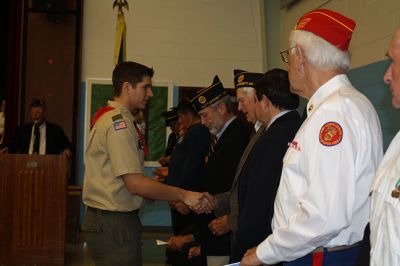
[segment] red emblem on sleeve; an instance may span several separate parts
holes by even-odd
[[[328,122],[322,126],[319,137],[320,139],[320,143],[326,146],[332,146],[336,145],[340,143],[342,139],[343,133],[342,127],[337,123],[335,122]]]

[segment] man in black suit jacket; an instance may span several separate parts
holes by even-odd
[[[238,193],[239,212],[237,219],[237,227],[234,233],[230,262],[239,262],[247,250],[255,246],[271,233],[271,223],[273,215],[275,195],[279,185],[282,168],[282,161],[289,143],[295,135],[299,125],[300,116],[294,109],[298,108],[299,100],[298,96],[291,93],[287,70],[275,69],[269,71],[259,80],[255,84],[257,98],[256,109],[256,118],[263,123],[260,134],[251,149],[238,177],[239,188]],[[207,195],[214,208],[219,209],[226,203],[217,201],[215,197]],[[219,231],[213,221],[210,226],[213,231]]]
[[[180,123],[185,132],[182,139],[176,143],[169,162],[166,180],[167,184],[194,191],[201,191],[201,179],[204,173],[206,157],[210,146],[211,136],[208,130],[200,122],[200,118],[189,101],[182,100],[176,108]],[[174,236],[169,239],[166,252],[167,259],[168,263],[174,266],[184,266],[203,265],[203,258],[199,257],[188,259],[188,249],[197,244],[196,239],[193,239],[193,235],[198,233],[198,223],[195,215],[186,205],[181,202],[170,202],[171,210],[171,219]]]
[[[33,122],[18,127],[15,135],[10,145],[9,144],[2,152],[27,154],[58,154],[62,153],[70,158],[72,145],[66,136],[62,128],[55,124],[46,121],[46,106],[44,101],[39,99],[34,99],[31,101],[30,108],[31,117]]]
[[[192,100],[193,104],[199,112],[202,124],[206,126],[214,137],[214,143],[211,147],[204,175],[202,179],[202,190],[207,191],[213,195],[230,190],[237,166],[241,156],[250,138],[250,132],[249,128],[232,114],[232,103],[222,84],[216,75],[212,85],[200,91]],[[203,255],[207,257],[207,266],[219,265],[223,265],[228,262],[230,253],[230,233],[220,236],[213,234],[209,227],[209,223],[217,217],[213,214],[204,214],[200,216],[200,233],[201,251]]]
[[[286,152],[288,143],[292,140],[295,135],[299,125],[300,117],[298,113],[294,109],[298,108],[299,100],[298,96],[291,93],[287,70],[273,69],[265,74],[255,85],[258,102],[256,108],[256,115],[258,120],[261,121],[266,128],[255,144],[247,160],[239,177],[240,182],[239,191],[239,208],[238,225],[232,249],[231,262],[239,262],[247,250],[255,246],[267,237],[271,232],[271,222],[273,217],[275,196],[280,182],[283,158]]]

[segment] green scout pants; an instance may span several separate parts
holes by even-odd
[[[137,211],[131,212],[113,212],[100,210],[88,207],[83,222],[82,229],[85,233],[85,241],[92,256],[97,266],[116,265],[142,266],[141,241],[141,225]]]

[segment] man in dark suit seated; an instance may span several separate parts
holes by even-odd
[[[10,145],[9,145],[0,152],[3,153],[36,154],[42,155],[47,154],[63,154],[70,158],[72,145],[61,127],[55,124],[46,121],[46,106],[45,101],[33,98],[31,102],[30,107],[32,122],[18,127],[15,135]]]

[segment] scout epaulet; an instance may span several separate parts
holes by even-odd
[[[101,116],[109,111],[113,110],[115,108],[110,106],[109,106],[105,106],[101,108],[96,112],[96,113],[93,118],[90,125],[90,129],[92,129],[95,124]]]

